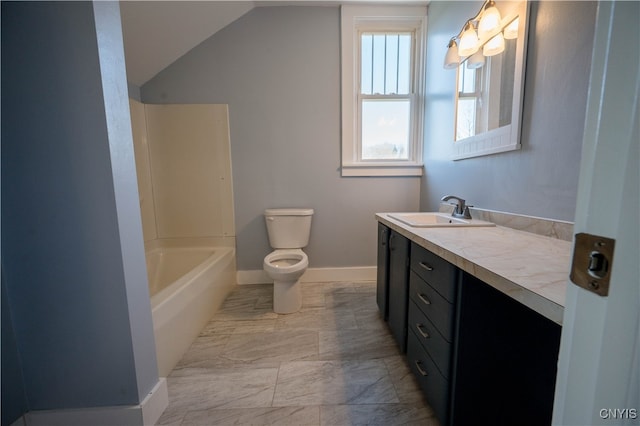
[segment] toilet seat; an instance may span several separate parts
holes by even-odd
[[[263,267],[270,277],[276,281],[286,280],[287,281],[296,281],[304,272],[308,266],[308,256],[300,249],[283,249],[273,251],[264,258]]]

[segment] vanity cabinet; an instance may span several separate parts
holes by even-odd
[[[462,272],[461,280],[454,360],[454,378],[452,384],[450,425],[463,425],[490,424],[497,425],[549,425],[551,422],[561,330],[560,326],[473,276]]]
[[[377,301],[381,314],[388,323],[389,328],[401,351],[406,353],[407,327],[407,311],[409,288],[408,272],[410,253],[410,241],[400,234],[382,225],[385,229],[379,228],[378,239],[378,263],[385,271],[378,269],[377,282]],[[385,234],[389,236],[385,243]]]
[[[455,321],[457,309],[456,299],[459,285],[459,272],[458,268],[420,246],[412,242],[410,265],[410,300],[408,312],[408,324],[409,330],[407,354],[408,362],[436,415],[442,424],[448,424],[449,415],[452,371],[453,344],[455,335]]]
[[[402,350],[406,349],[407,362],[435,413],[442,425],[543,425],[551,423],[561,326],[548,319],[479,279],[461,270],[447,261],[384,225],[379,224],[378,305],[383,315],[386,307],[389,329]]]

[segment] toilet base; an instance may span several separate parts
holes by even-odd
[[[273,304],[274,312],[280,314],[287,314],[299,311],[302,305],[302,293],[299,279],[295,281],[274,281],[273,300]]]

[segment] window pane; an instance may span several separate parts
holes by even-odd
[[[411,90],[411,41],[412,37],[411,34],[403,34],[399,36],[398,72],[398,94],[409,94]]]
[[[362,100],[362,118],[361,122],[362,140],[362,159],[369,160],[381,160],[400,159],[405,160],[409,158],[410,116],[410,100]]]
[[[362,33],[360,42],[361,58],[360,81],[360,94],[409,94],[411,90],[411,49],[412,37],[411,33],[396,33]]]
[[[372,70],[373,38],[371,34],[363,34],[361,38],[361,72],[360,93],[365,94],[372,94]]]
[[[457,118],[456,129],[456,140],[460,140],[472,136],[476,135],[476,98],[464,98],[462,99],[458,99]]]
[[[398,42],[399,38],[397,34],[390,34],[386,36],[385,63],[385,94],[393,93],[397,93],[398,69]]]
[[[459,68],[459,82],[458,86],[461,93],[475,93],[476,89],[475,85],[476,81],[476,70],[467,68],[465,61]]]
[[[384,94],[385,92],[385,35],[378,34],[373,36],[373,56],[372,60],[373,76],[373,85],[372,94]]]

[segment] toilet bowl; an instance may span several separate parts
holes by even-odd
[[[263,263],[263,269],[274,282],[273,302],[274,312],[284,314],[296,312],[302,307],[302,297],[300,285],[300,279],[308,267],[308,256],[301,250],[309,243],[311,220],[313,209],[266,209],[264,215],[270,244],[275,250],[265,257]]]
[[[294,249],[292,250],[275,250],[265,257],[263,264],[264,270],[274,282],[273,298],[274,308],[274,312],[284,314],[296,312],[302,307],[302,295],[299,280],[306,270],[308,266],[308,257],[301,249]]]

